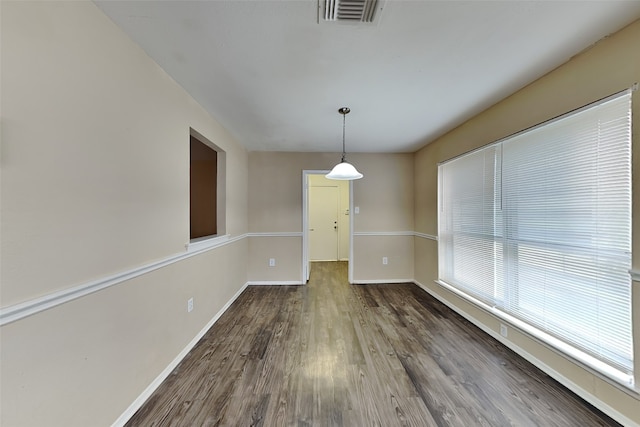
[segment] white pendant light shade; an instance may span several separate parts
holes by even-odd
[[[345,161],[346,152],[345,143],[345,117],[351,110],[347,107],[343,107],[338,110],[339,113],[343,115],[343,136],[342,140],[343,144],[342,157],[341,162],[334,167],[329,174],[325,175],[326,178],[336,180],[354,180],[363,178],[363,174],[357,171],[355,167],[349,163]]]
[[[340,180],[354,180],[362,178],[363,174],[359,173],[354,166],[347,162],[341,162],[334,167],[329,174],[324,176],[329,179]]]

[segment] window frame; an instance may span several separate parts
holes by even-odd
[[[445,221],[451,221],[451,217],[446,219],[443,201],[444,185],[444,179],[442,166],[452,161],[495,146],[501,147],[507,142],[521,135],[540,128],[611,100],[627,95],[631,104],[631,88],[595,102],[492,143],[453,158],[438,164],[438,247],[439,258],[437,283],[502,320],[516,327],[545,346],[572,359],[585,368],[607,380],[613,380],[615,384],[623,385],[624,389],[636,391],[634,380],[637,373],[633,371],[634,359],[638,356],[634,353],[633,330],[631,337],[631,355],[632,361],[631,374],[627,374],[596,358],[566,342],[507,312],[509,304],[510,295],[506,289],[511,287],[505,285],[505,294],[503,298],[507,307],[500,307],[492,301],[479,299],[465,290],[464,286],[451,284],[442,279],[443,273],[446,269],[445,262],[453,262],[450,257],[443,257],[445,235],[441,235]],[[495,289],[499,284],[494,277],[494,300],[496,296]],[[631,307],[630,320],[633,327],[633,311]],[[629,286],[631,291],[633,285],[629,276]],[[628,149],[632,151],[632,140]],[[490,237],[495,240],[494,236],[483,236],[486,238]],[[631,193],[632,179],[629,183]],[[631,220],[633,220],[633,212],[631,211]],[[630,171],[634,167],[630,166]],[[633,232],[629,228],[629,233]],[[502,251],[506,251],[505,246]]]

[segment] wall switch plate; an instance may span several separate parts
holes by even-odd
[[[193,311],[194,306],[193,303],[193,298],[190,298],[187,303],[187,311],[189,312]]]
[[[500,333],[503,337],[507,337],[508,335],[508,329],[506,325],[502,324],[500,324]]]
[[[354,208],[354,214],[359,214],[360,212],[359,208],[360,207],[356,206]]]
[[[387,265],[388,263],[388,257],[383,257],[382,259],[382,263],[383,265]]]
[[[275,258],[270,258],[269,261],[269,265],[270,267],[274,267],[276,264]]]

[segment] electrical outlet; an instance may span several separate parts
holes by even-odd
[[[355,214],[359,214],[360,212],[360,210],[358,206],[355,206],[354,208],[354,212]]]
[[[500,324],[500,333],[503,337],[507,337],[508,335],[508,329],[506,325],[502,324]]]
[[[382,259],[382,263],[383,265],[387,265],[388,263],[388,257],[383,257]]]
[[[193,311],[194,306],[193,303],[193,298],[190,298],[187,303],[187,311],[189,312]]]
[[[269,265],[270,267],[274,267],[276,265],[276,261],[275,258],[270,258],[269,261]]]

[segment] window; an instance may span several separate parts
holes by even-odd
[[[627,384],[633,384],[633,361],[631,321],[631,283],[629,272],[631,265],[631,93],[626,91],[493,144],[439,165],[439,274],[440,282],[479,302],[504,319],[512,321],[530,333],[612,378]]]
[[[224,234],[223,215],[221,211],[224,189],[222,176],[224,165],[224,153],[192,129],[190,137],[190,240],[199,239]]]

